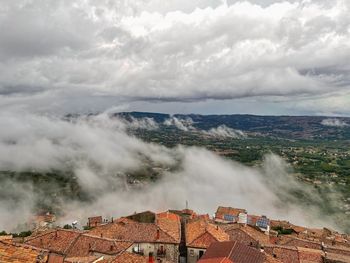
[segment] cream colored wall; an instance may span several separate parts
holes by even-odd
[[[163,244],[165,251],[166,249],[166,256],[164,257],[158,257],[161,259],[165,259],[172,262],[177,263],[179,259],[179,246],[174,244],[152,243],[136,243],[126,250],[129,252],[133,252],[133,247],[137,247],[139,244],[140,249],[144,251],[143,252],[144,256],[148,256],[150,252],[152,252],[154,258],[157,258],[157,251]]]
[[[188,247],[187,250],[187,263],[196,263],[199,259],[199,255],[200,251],[203,251],[203,255],[205,253],[206,249],[201,249]],[[193,250],[193,253],[191,253],[191,250]]]

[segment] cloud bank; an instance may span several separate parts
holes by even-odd
[[[320,99],[328,97],[349,95],[350,25],[349,15],[350,5],[347,0],[323,1],[316,0],[304,1],[220,1],[210,0],[184,1],[161,1],[157,0],[143,1],[66,1],[62,0],[16,1],[5,0],[0,3],[0,58],[0,86],[1,106],[6,107],[16,104],[35,107],[30,101],[37,100],[48,105],[59,105],[68,100],[70,107],[78,108],[87,106],[73,98],[87,99],[92,96],[107,101],[112,97],[125,101],[202,101],[210,99],[221,100],[247,98],[257,98],[275,102],[277,97],[292,101],[297,98]],[[327,110],[328,104],[322,107]]]
[[[224,159],[205,149],[179,146],[172,149],[153,144],[146,143],[128,134],[125,124],[107,114],[84,117],[69,121],[64,121],[56,118],[27,114],[18,114],[2,112],[0,116],[0,126],[8,128],[0,130],[0,170],[45,172],[58,170],[76,179],[78,186],[90,196],[89,200],[82,202],[77,200],[63,203],[61,208],[63,212],[60,222],[69,223],[77,219],[84,224],[87,217],[96,214],[115,217],[147,209],[158,211],[171,208],[182,209],[187,199],[192,208],[204,213],[213,212],[218,205],[227,205],[244,207],[252,213],[266,214],[272,217],[289,219],[295,223],[310,225],[324,225],[337,228],[332,215],[321,215],[317,205],[325,200],[313,190],[299,184],[287,172],[289,168],[281,159],[273,155],[267,155],[262,168],[252,168]],[[40,193],[32,186],[10,180],[0,186],[0,193],[12,193],[5,198],[0,198],[0,228],[11,229],[30,216]],[[133,185],[127,184],[129,174],[145,169],[145,166],[164,170],[158,182]],[[295,195],[295,191],[307,196],[306,202],[301,202]],[[306,211],[304,205],[309,206]]]

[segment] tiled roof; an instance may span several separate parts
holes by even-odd
[[[83,234],[79,236],[66,253],[67,256],[72,257],[84,257],[96,252],[101,254],[110,255],[115,255],[129,248],[132,244],[131,242],[115,241],[115,240]]]
[[[264,249],[265,252],[271,255],[275,258],[283,262],[292,263],[300,263],[299,260],[299,255],[298,251],[296,247],[292,247],[284,246],[274,245],[272,246],[265,246]]]
[[[163,212],[156,214],[156,218],[158,219],[163,218],[171,219],[175,221],[179,221],[180,220],[180,216],[174,213],[167,211],[165,212]]]
[[[181,228],[180,219],[176,214],[177,218],[157,218],[157,224],[161,230],[168,234],[169,235],[178,243],[180,243],[181,239]]]
[[[114,263],[144,263],[148,262],[148,257],[135,254],[127,252],[125,252],[115,257],[115,259],[111,262]]]
[[[238,229],[243,232],[250,236],[252,238],[257,241],[261,244],[269,244],[270,242],[270,237],[262,232],[258,227],[248,226],[250,225],[231,224],[226,224],[220,226],[225,232],[229,234],[231,232],[230,231]]]
[[[331,262],[350,262],[350,256],[348,255],[344,255],[333,253],[327,253],[325,258]]]
[[[53,253],[50,253],[49,255],[48,262],[46,263],[64,263],[64,257],[66,256],[62,255]]]
[[[130,242],[116,241],[111,239],[98,237],[99,236],[91,236],[82,232],[79,232],[71,230],[65,230],[59,229],[54,231],[48,231],[47,233],[41,234],[27,240],[26,243],[32,245],[39,247],[70,257],[84,257],[89,256],[93,253],[98,253],[108,255],[115,255],[123,251],[133,244]]]
[[[275,258],[272,256],[266,253],[263,254],[265,254],[265,258],[264,263],[283,263],[282,261],[276,258]]]
[[[323,263],[323,259],[324,253],[322,250],[318,250],[314,249],[305,248],[297,247],[298,251],[299,259],[300,263]]]
[[[0,262],[21,263],[46,263],[48,259],[48,255],[50,253],[46,250],[39,249],[28,245],[26,245],[11,243],[3,241],[0,241]]]
[[[270,243],[270,239],[268,235],[264,234],[261,230],[251,226],[247,225],[248,226],[242,226],[241,229],[243,231],[253,238],[254,239],[258,241],[259,241],[260,244],[266,244]]]
[[[291,225],[290,228],[294,230],[296,233],[300,233],[305,231],[306,229],[307,231],[307,228],[299,226],[293,225]]]
[[[237,216],[241,213],[246,213],[246,210],[244,209],[235,208],[229,207],[225,207],[219,206],[216,212],[215,216],[220,219],[224,219],[224,215],[229,215],[239,217]]]
[[[217,241],[228,241],[230,236],[226,233],[219,227],[208,222],[204,220],[197,220],[186,224],[186,242],[187,246],[194,247],[201,247],[205,248],[209,246],[212,242]]]
[[[66,252],[73,243],[78,237],[81,233],[81,232],[76,231],[72,230],[58,229],[56,230],[50,230],[41,234],[31,237],[28,238],[25,243],[34,246],[46,249],[56,253],[65,254]]]
[[[82,263],[90,263],[94,262],[98,259],[102,257],[100,256],[89,256],[85,257],[69,257],[65,258],[64,263],[75,263],[77,262]]]
[[[163,243],[172,243],[178,244],[180,241],[178,233],[175,229],[177,226],[180,230],[180,225],[176,222],[167,220],[165,219],[159,226],[154,223],[140,223],[130,220],[119,221],[99,226],[89,231],[89,234],[97,236],[101,236],[113,239],[125,241],[138,242]],[[173,222],[173,226],[169,225]],[[165,232],[169,230],[169,233]]]
[[[281,236],[278,243],[282,245],[289,246],[293,246],[309,248],[320,249],[322,248],[321,242],[319,241],[314,241],[305,239],[297,238],[293,236]]]
[[[263,263],[265,258],[264,254],[258,250],[250,247],[238,242],[234,241],[227,241],[225,242],[213,242],[209,247],[203,256],[198,262],[199,263],[229,262],[236,263]]]
[[[102,216],[96,216],[94,217],[89,217],[88,220],[88,224],[93,225],[97,224],[101,224],[102,222]]]
[[[8,241],[8,242],[13,240],[13,236],[11,235],[0,235],[0,241]]]
[[[254,225],[255,227],[256,223],[260,217],[255,215],[248,215],[248,224],[250,225]]]

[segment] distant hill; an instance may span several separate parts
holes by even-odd
[[[132,117],[137,119],[144,118],[152,118],[159,124],[163,124],[165,120],[174,117],[181,119],[186,119],[191,118],[193,122],[192,126],[198,129],[207,130],[223,125],[228,127],[263,136],[279,137],[289,139],[322,139],[335,140],[333,139],[346,140],[350,140],[350,117],[344,117],[310,116],[271,116],[241,115],[237,114],[231,115],[217,115],[179,114],[173,115],[158,113],[136,112],[122,112],[114,114],[117,116],[128,119]]]

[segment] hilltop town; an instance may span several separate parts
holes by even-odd
[[[350,262],[350,236],[327,228],[317,229],[298,226],[286,221],[276,220],[263,215],[253,215],[244,209],[220,206],[212,217],[207,214],[199,214],[188,208],[181,210],[171,210],[155,213],[150,211],[146,211],[118,218],[104,218],[100,216],[90,216],[82,230],[78,228],[76,222],[60,227],[55,223],[56,217],[49,213],[36,217],[32,231],[27,235],[13,235],[2,232],[0,239],[0,262],[71,263],[89,263],[98,262],[129,263],[155,262],[168,263],[172,262],[189,263],[217,263],[221,262],[250,263],[310,263],[314,262],[341,263]]]

